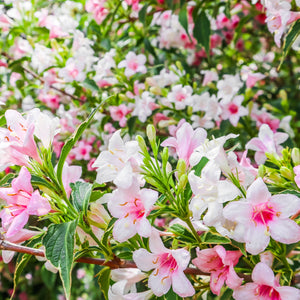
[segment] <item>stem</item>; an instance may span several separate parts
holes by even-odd
[[[202,243],[200,238],[197,232],[191,222],[190,218],[186,218],[182,220],[185,222],[186,222],[186,223],[191,230],[193,234],[197,241],[198,241],[199,245]]]

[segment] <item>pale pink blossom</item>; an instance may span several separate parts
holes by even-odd
[[[167,99],[163,100],[163,104],[170,106],[173,102],[174,104],[176,109],[180,110],[184,109],[187,105],[192,105],[192,96],[193,90],[191,86],[183,86],[180,84],[181,85],[177,85],[173,86],[171,92],[168,93]]]
[[[110,300],[145,300],[150,299],[153,294],[151,290],[146,291],[137,293],[136,284],[147,277],[145,273],[141,272],[138,268],[124,268],[122,269],[115,269],[111,271],[111,279],[115,282],[110,288],[108,294]]]
[[[266,21],[268,28],[271,33],[275,33],[274,38],[276,44],[279,48],[281,45],[281,38],[283,34],[286,30],[287,26],[294,22],[300,18],[300,12],[296,12],[290,11],[292,5],[287,1],[269,1],[266,3],[267,11],[267,17]]]
[[[146,60],[146,56],[142,54],[137,55],[133,52],[131,51],[126,55],[125,59],[118,64],[118,68],[124,68],[125,66],[125,73],[124,71],[125,76],[130,77],[139,72],[144,74],[145,72],[146,74],[147,70],[145,66]]]
[[[246,149],[248,149],[256,151],[255,156],[255,161],[259,164],[263,164],[266,160],[265,152],[266,153],[281,155],[280,154],[283,147],[279,145],[284,142],[288,139],[288,134],[286,133],[279,132],[273,133],[273,132],[268,125],[264,124],[259,128],[259,133],[257,138],[252,138],[246,145]]]
[[[76,165],[68,166],[70,165],[66,162],[65,161],[62,172],[62,177],[63,185],[65,189],[66,193],[69,198],[70,195],[72,190],[70,186],[70,183],[74,183],[77,181],[79,181],[81,176],[82,170],[81,166],[74,166]]]
[[[131,186],[127,189],[117,188],[112,194],[108,203],[108,208],[112,216],[118,219],[114,225],[113,231],[113,235],[116,240],[120,242],[123,242],[134,236],[137,232],[140,236],[149,237],[151,233],[151,225],[147,218],[146,218],[154,207],[153,206],[158,197],[158,193],[150,189],[140,189],[138,181],[134,179]]]
[[[135,106],[132,112],[132,116],[137,116],[140,121],[144,123],[147,119],[147,117],[151,116],[153,110],[159,107],[155,102],[155,100],[152,96],[148,91],[144,91],[141,96],[137,95],[136,97],[135,95]]]
[[[213,248],[201,250],[197,249],[197,257],[191,261],[192,263],[203,272],[211,273],[210,285],[211,291],[215,294],[220,295],[220,291],[223,286],[225,282],[229,288],[234,289],[238,288],[242,284],[243,280],[242,278],[239,278],[234,269],[234,266],[238,263],[239,259],[243,254],[239,251],[226,251],[224,247],[220,245],[218,245]]]
[[[27,155],[31,157],[40,163],[40,159],[37,150],[37,146],[34,140],[34,132],[35,128],[34,123],[30,120],[25,120],[21,114],[14,110],[7,110],[5,113],[7,124],[7,129],[3,129],[1,130],[4,136],[4,140],[9,147],[20,153],[20,156]]]
[[[196,220],[200,220],[202,214],[207,210],[207,211],[203,219],[205,225],[209,226],[213,226],[222,216],[223,207],[223,203],[234,199],[241,194],[238,189],[231,181],[225,180],[220,180],[221,172],[220,168],[212,161],[209,161],[202,170],[201,176],[196,176],[194,171],[191,171],[188,176],[188,179],[194,196],[191,200],[189,207],[193,214],[193,218]]]
[[[253,282],[248,283],[234,290],[233,297],[236,300],[274,300],[283,300],[300,299],[300,290],[296,288],[288,286],[280,286],[279,281],[279,277],[275,277],[272,269],[262,262],[259,262],[254,268],[252,274],[252,278]]]
[[[24,227],[28,220],[30,215],[34,215],[41,216],[45,215],[51,211],[51,207],[47,199],[41,196],[38,190],[34,191],[30,181],[31,181],[31,175],[28,170],[23,166],[17,178],[12,181],[12,186],[8,188],[0,188],[0,196],[7,204],[4,209],[0,212],[0,216],[2,220],[2,227],[7,228],[6,237],[8,238],[13,237],[17,233]]]
[[[295,174],[294,180],[296,183],[299,189],[300,187],[300,165],[298,165],[294,167],[293,170]]]
[[[172,285],[172,287],[174,292],[183,297],[189,297],[194,295],[195,291],[191,283],[184,274],[184,271],[188,266],[190,259],[190,254],[187,250],[183,249],[170,250],[165,247],[160,238],[158,232],[153,231],[149,240],[149,247],[152,253],[150,253],[144,249],[139,249],[133,252],[133,259],[139,269],[146,272],[155,269],[150,275],[148,281],[148,285],[155,295],[159,297],[167,293]]]
[[[202,144],[203,144],[207,136],[207,134],[205,130],[201,128],[194,130],[190,124],[186,122],[186,123],[182,124],[176,132],[176,137],[170,137],[160,144],[164,147],[170,146],[175,148],[179,159],[184,159],[188,167],[189,165],[189,159],[194,150],[195,149]]]
[[[239,121],[240,117],[245,116],[248,114],[248,110],[243,106],[242,105],[244,98],[242,95],[238,95],[240,96],[235,96],[232,100],[228,101],[224,100],[221,100],[220,104],[222,108],[222,112],[221,116],[223,120],[225,120],[229,119],[230,123],[234,126],[237,126]]]
[[[101,184],[105,182],[111,181],[119,187],[128,188],[132,183],[134,176],[138,176],[140,169],[140,165],[142,161],[141,154],[139,154],[140,149],[136,141],[130,141],[125,143],[122,139],[120,135],[120,130],[117,130],[112,136],[109,141],[108,150],[102,151],[94,163],[92,167],[97,168],[97,176],[96,181]]]
[[[204,76],[203,80],[202,85],[205,86],[212,82],[212,81],[216,81],[218,80],[218,76],[217,72],[209,70],[202,70],[201,72]]]
[[[246,250],[250,253],[256,255],[263,251],[268,245],[271,237],[275,240],[285,244],[297,243],[300,239],[300,226],[289,218],[291,216],[300,210],[300,199],[294,195],[288,194],[271,195],[261,177],[254,181],[248,189],[246,200],[229,203],[223,210],[224,217],[236,223],[234,237],[237,241],[246,243]]]
[[[217,97],[220,99],[223,99],[227,101],[232,99],[235,96],[242,86],[243,85],[238,74],[234,75],[236,76],[225,74],[222,80],[218,81],[217,85],[218,91]]]
[[[277,119],[269,113],[265,111],[260,111],[256,110],[258,111],[252,111],[251,116],[252,119],[256,121],[256,125],[259,129],[263,124],[267,124],[274,133],[276,133],[277,129],[278,129],[280,124],[280,120],[278,119]]]
[[[76,60],[72,58],[69,58],[66,62],[66,63],[65,67],[59,70],[59,76],[63,78],[66,82],[81,81],[82,81],[86,78],[86,74],[84,71],[84,62],[82,61]]]
[[[132,111],[124,104],[122,104],[118,106],[110,106],[109,109],[111,116],[114,121],[119,121],[120,128],[121,127],[125,127],[127,122],[126,114],[127,115]]]

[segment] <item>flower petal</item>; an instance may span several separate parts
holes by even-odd
[[[295,222],[289,219],[283,219],[285,220],[277,219],[269,223],[270,231],[270,233],[273,239],[282,243],[286,244],[295,243],[299,241],[300,241],[300,226]]]

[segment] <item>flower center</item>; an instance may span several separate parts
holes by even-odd
[[[270,221],[272,221],[277,214],[274,210],[270,203],[266,202],[257,205],[253,207],[252,218],[256,225],[258,224],[262,224],[266,226],[267,226]]]
[[[238,111],[238,106],[236,104],[232,103],[233,104],[230,104],[228,108],[231,114],[236,114]]]
[[[132,60],[128,62],[128,67],[133,70],[136,71],[138,67],[138,63],[134,60]]]
[[[272,287],[267,285],[260,285],[257,289],[257,295],[264,297],[265,300],[281,300],[280,294]]]

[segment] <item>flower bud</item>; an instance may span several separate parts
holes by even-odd
[[[146,129],[147,136],[150,142],[151,143],[155,143],[156,141],[156,132],[155,127],[151,124],[149,124]]]
[[[258,169],[258,177],[262,177],[263,179],[264,175],[265,177],[266,169],[264,165],[260,165]]]
[[[143,151],[141,152],[148,152],[148,151],[145,141],[142,136],[138,135],[137,134],[136,139],[137,141],[141,150]]]
[[[103,228],[102,229],[106,228],[106,227],[110,220],[110,217],[108,213],[102,204],[98,201],[97,201],[90,204],[90,209],[87,214],[88,219],[89,223],[99,228]]]
[[[168,161],[169,155],[169,153],[167,152],[169,152],[167,147],[164,147],[162,153],[161,152],[161,157],[163,162]]]
[[[179,180],[178,187],[179,190],[184,190],[185,187],[188,181],[188,176],[185,174],[183,174],[180,178]]]
[[[300,152],[299,148],[293,148],[291,153],[291,157],[294,164],[295,165],[299,165],[300,163]]]
[[[186,164],[184,160],[183,159],[179,159],[177,165],[176,170],[177,168],[178,174],[178,178],[180,179],[182,175],[186,173]]]
[[[283,165],[280,169],[280,174],[285,178],[293,181],[294,177],[293,172],[291,170],[284,166]]]
[[[161,95],[162,93],[162,91],[160,87],[150,87],[150,89],[149,89],[152,94],[157,95]]]

